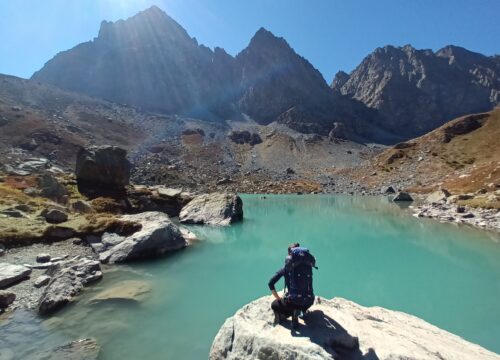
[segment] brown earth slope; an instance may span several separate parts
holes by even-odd
[[[458,118],[423,136],[404,143],[398,144],[376,156],[366,165],[349,171],[350,175],[364,183],[370,188],[375,188],[391,184],[417,192],[425,193],[438,188],[445,188],[453,193],[490,192],[500,189],[500,107],[490,112],[471,115]]]

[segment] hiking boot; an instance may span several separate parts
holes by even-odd
[[[297,329],[299,324],[298,318],[300,310],[294,310],[292,316],[292,329]]]

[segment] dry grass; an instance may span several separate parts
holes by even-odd
[[[453,193],[464,193],[475,192],[481,188],[492,192],[500,187],[500,109],[498,108],[486,115],[477,117],[482,126],[465,134],[455,136],[448,142],[444,141],[447,128],[465,122],[468,117],[464,117],[454,120],[431,132],[419,138],[409,141],[413,146],[402,149],[390,148],[374,158],[371,164],[357,169],[353,169],[351,173],[354,178],[371,187],[378,187],[395,182],[402,178],[411,176],[412,185],[407,190],[423,193],[435,190],[440,187],[446,188]]]

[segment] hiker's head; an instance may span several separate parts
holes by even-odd
[[[300,244],[296,242],[295,243],[291,243],[288,247],[288,254],[291,254],[291,249],[298,247],[300,247]]]

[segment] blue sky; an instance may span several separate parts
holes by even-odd
[[[245,47],[256,30],[263,26],[278,36],[284,37],[297,52],[309,60],[324,76],[329,84],[337,70],[351,71],[365,56],[376,48],[387,44],[398,45],[411,44],[418,48],[429,48],[436,50],[448,44],[458,45],[487,55],[500,54],[500,0],[249,0],[245,1],[235,0],[0,0],[0,72],[27,78],[58,52],[94,38],[97,34],[101,20],[115,20],[128,17],[154,4],[159,6],[183,26],[198,41],[210,47],[221,46],[234,56]]]

